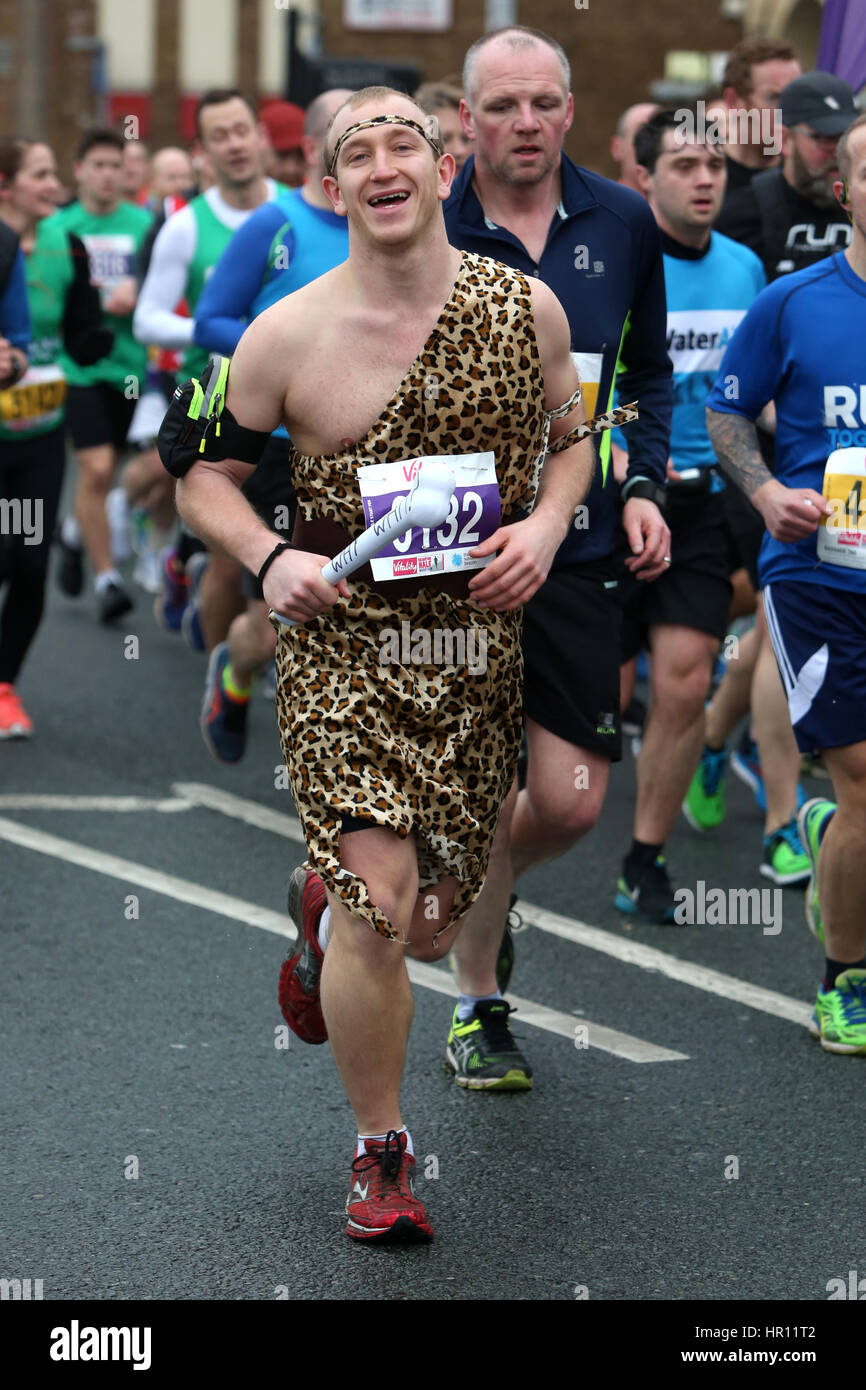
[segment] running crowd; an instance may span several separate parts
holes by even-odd
[[[805,887],[805,917],[826,954],[811,1030],[832,1053],[866,1053],[866,889],[857,868],[866,832],[866,335],[866,120],[844,80],[802,68],[789,44],[747,39],[730,53],[722,86],[691,107],[630,106],[610,142],[618,183],[574,163],[561,149],[574,115],[567,55],[547,34],[520,26],[485,34],[467,51],[461,83],[428,83],[411,97],[387,88],[324,91],[306,110],[275,102],[259,113],[240,90],[211,89],[198,101],[194,149],[148,150],[104,128],[82,138],[67,205],[50,148],[27,138],[0,141],[0,738],[33,734],[15,685],[41,618],[51,545],[60,589],[76,598],[90,570],[99,620],[111,624],[135,606],[118,564],[136,554],[132,585],[152,592],[155,621],[208,656],[200,728],[209,753],[226,764],[244,757],[254,681],[273,680],[282,748],[308,849],[288,892],[299,941],[280,971],[279,1002],[290,1027],[309,1044],[329,1041],[358,1126],[347,1201],[348,1235],[367,1241],[430,1239],[433,1230],[413,1186],[413,1143],[398,1103],[413,1002],[404,958],[451,959],[460,990],[444,1053],[458,1086],[489,1090],[530,1089],[533,1069],[509,1031],[515,882],[529,867],[563,854],[595,826],[628,723],[637,737],[634,828],[614,894],[619,910],[654,924],[675,923],[675,891],[663,850],[680,812],[698,833],[721,831],[728,766],[750,785],[766,818],[759,870],[777,885]],[[408,532],[363,569],[331,586],[320,570],[407,488],[414,462],[453,460],[452,508],[441,528]],[[482,663],[438,663],[417,636],[476,634]],[[581,431],[588,417],[637,400],[639,418],[617,430]],[[157,433],[179,413],[199,452],[157,448]],[[799,782],[804,761],[831,779],[834,799],[806,798]],[[68,438],[76,464],[74,505],[58,519]],[[409,630],[412,652],[384,662],[383,634]],[[639,674],[647,682],[647,707],[633,697]]]

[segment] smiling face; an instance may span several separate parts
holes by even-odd
[[[338,149],[336,163],[322,185],[336,212],[347,216],[352,231],[372,244],[403,246],[416,240],[426,232],[441,202],[448,196],[455,167],[453,157],[447,154],[437,157],[429,142],[417,131],[397,121],[352,131]],[[329,158],[345,132],[363,121],[387,114],[401,115],[421,125],[427,118],[408,98],[388,96],[340,110],[329,133],[326,146]]]
[[[49,147],[39,142],[27,147],[23,154],[19,170],[12,180],[4,184],[0,193],[0,203],[4,204],[26,223],[37,222],[57,211],[57,199],[61,191],[53,154]]]
[[[566,90],[563,71],[555,52],[547,45],[540,42],[517,48],[494,38],[477,55],[474,74],[474,90],[461,104],[461,114],[467,134],[474,139],[476,165],[486,174],[506,184],[529,186],[539,183],[559,164],[563,139],[573,120],[573,100]]]

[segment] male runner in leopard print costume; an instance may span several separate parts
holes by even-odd
[[[404,954],[434,961],[451,948],[455,924],[482,888],[498,815],[513,781],[521,730],[520,608],[541,584],[592,476],[592,451],[587,440],[544,458],[548,445],[583,420],[565,315],[550,289],[488,259],[455,251],[447,242],[441,209],[455,169],[422,112],[404,95],[374,87],[353,95],[334,117],[326,145],[330,174],[323,184],[337,212],[349,218],[349,261],[273,306],[250,325],[233,358],[227,400],[240,425],[263,432],[285,422],[293,442],[292,476],[300,512],[292,549],[275,556],[262,586],[271,608],[300,624],[279,627],[277,707],[283,750],[308,847],[308,864],[293,880],[293,905],[302,932],[298,951],[285,968],[283,1007],[299,1035],[317,1043],[328,1038],[359,1127],[348,1208],[348,1234],[364,1240],[429,1238],[433,1231],[412,1188],[412,1142],[400,1116],[399,1091],[413,1006]],[[365,527],[357,474],[359,466],[490,452],[494,454],[502,518],[472,555],[495,558],[473,574],[433,572],[425,579],[374,581],[368,568],[333,588],[321,575],[322,564]],[[178,507],[190,527],[258,573],[279,539],[254,515],[239,491],[250,466],[225,460],[197,464],[178,486]],[[420,662],[382,664],[383,633],[408,622],[411,632],[482,630],[487,645],[484,670]]]

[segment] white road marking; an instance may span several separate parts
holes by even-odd
[[[297,937],[295,928],[287,917],[249,902],[122,858],[0,817],[0,838],[20,846],[149,890],[293,940]],[[514,998],[521,1010],[521,1021],[549,1032],[574,1040],[576,1026],[586,1024],[588,1045],[635,1062],[687,1060],[686,1054],[675,1052],[525,1000]],[[455,997],[460,993],[453,979],[443,971],[421,962],[407,961],[410,979],[423,987]]]
[[[167,813],[190,810],[193,803],[177,797],[161,798],[152,798],[132,796],[86,796],[27,794],[2,794],[0,798],[0,810],[37,810],[129,812],[151,811]]]
[[[611,956],[625,963],[660,973],[677,981],[803,1026],[808,1026],[812,1010],[811,1005],[710,968],[683,961],[659,949],[623,939],[609,931],[552,912],[520,900],[516,907],[527,922],[541,930]],[[252,802],[203,784],[177,783],[171,789],[185,799],[238,818],[303,844],[303,836],[298,819],[289,813],[284,816]]]
[[[588,1045],[635,1062],[655,1062],[679,1060],[688,1060],[688,1055],[651,1044],[627,1034],[613,1030],[574,1015],[565,1014],[516,995],[509,991],[507,998],[519,1009],[516,1025],[527,1024],[569,1039],[574,1044],[578,1025],[586,1026]],[[435,966],[417,961],[408,961],[408,969],[411,981],[454,998],[459,997],[459,989],[450,974]]]
[[[203,886],[69,840],[57,837],[5,818],[0,818],[0,838],[15,844],[118,879],[127,884],[149,889],[180,901],[277,934],[294,938],[294,929],[284,915]]]
[[[541,930],[614,957],[622,962],[660,973],[669,978],[806,1027],[813,1011],[809,1004],[715,970],[678,959],[658,949],[618,937],[608,931],[593,927],[583,922],[559,915],[523,901],[517,901],[516,908],[527,922]]]
[[[194,805],[213,810],[261,829],[265,829],[301,844],[305,843],[299,820],[294,813],[294,802],[287,791],[287,811],[283,814],[258,803],[206,784],[192,783],[174,783],[171,790],[188,805]]]

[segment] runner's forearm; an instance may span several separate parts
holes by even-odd
[[[585,439],[559,453],[548,455],[543,466],[534,513],[548,516],[561,526],[563,538],[567,533],[574,516],[575,509],[588,493],[594,470],[594,452],[592,439]]]
[[[708,432],[717,457],[724,472],[752,499],[757,490],[772,479],[772,474],[764,462],[760,452],[756,427],[753,421],[741,415],[714,411],[708,408],[706,414]]]
[[[176,502],[178,513],[191,531],[208,545],[218,547],[257,574],[264,560],[278,542],[284,539],[262,522],[241,491],[240,484],[221,471],[202,463],[197,465],[177,483]]]

